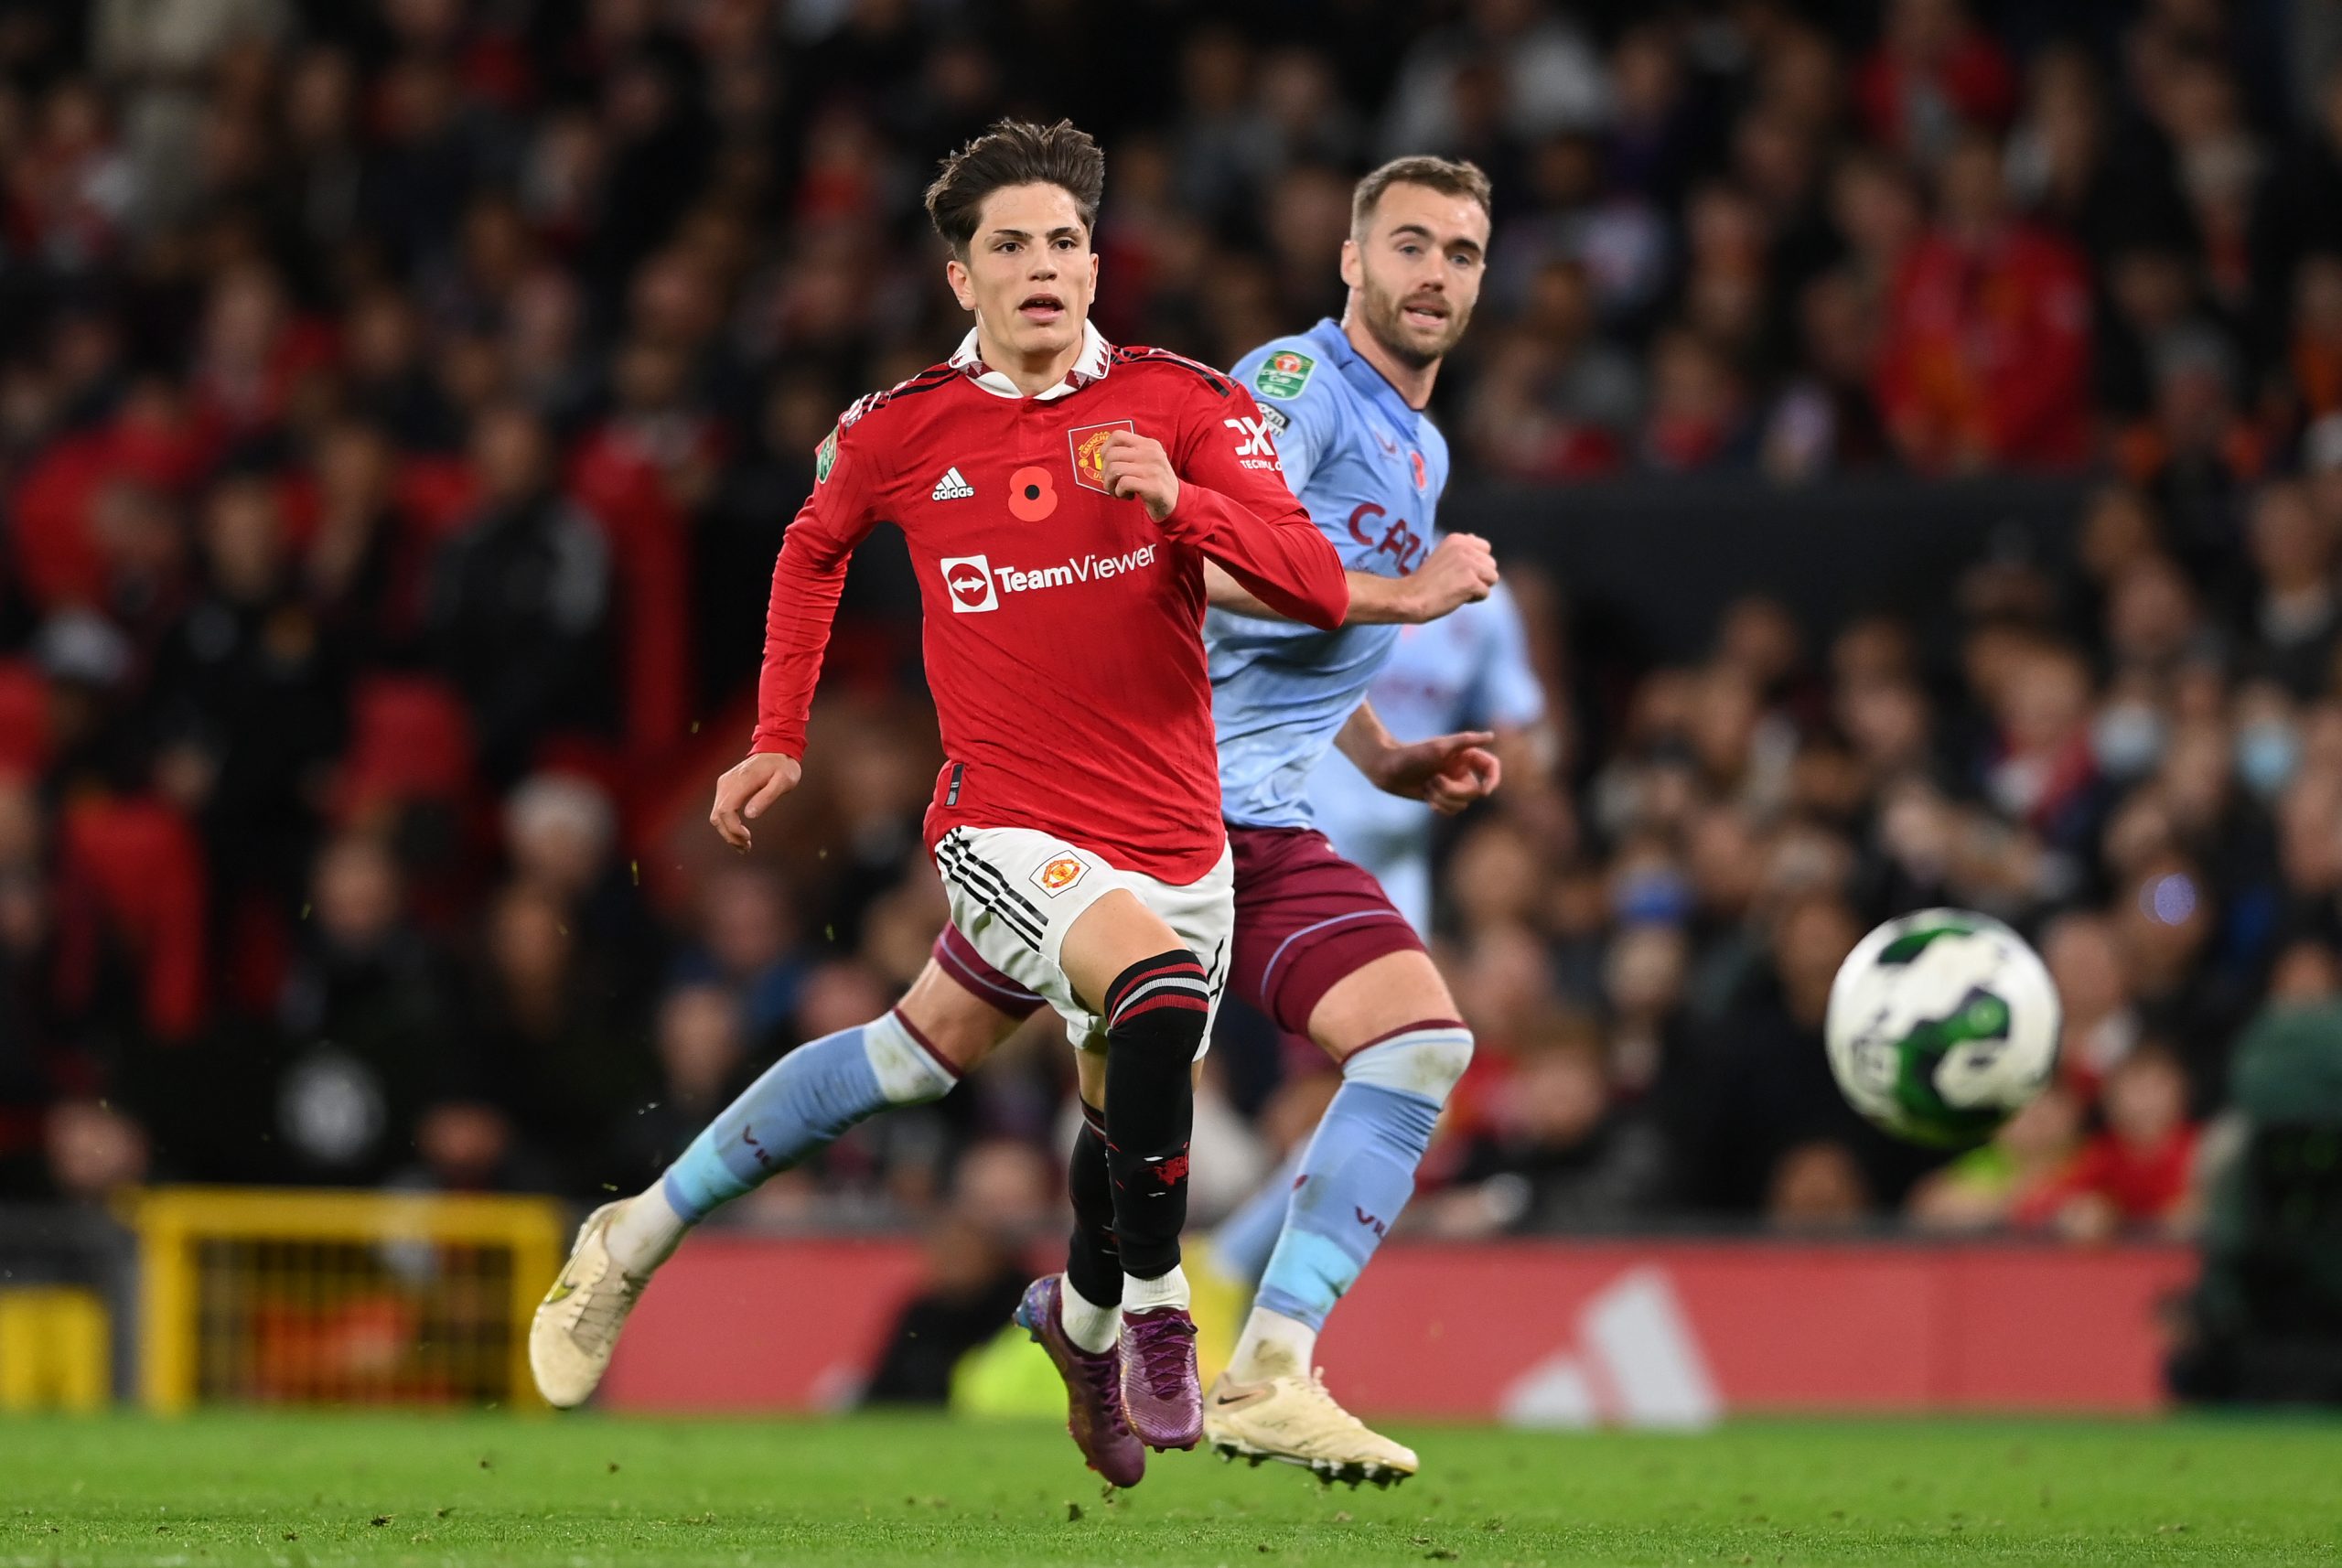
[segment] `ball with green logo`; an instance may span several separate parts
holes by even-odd
[[[2017,933],[1997,919],[1971,911],[1938,908],[1889,919],[1859,942],[1839,970],[1831,992],[1824,1031],[1830,1067],[1848,1101],[1875,1124],[1908,1141],[1946,1148],[1982,1143],[2046,1087],[2055,1074],[2062,1024],[2062,1004],[2045,964]]]

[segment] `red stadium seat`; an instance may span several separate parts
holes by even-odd
[[[619,671],[626,694],[625,746],[637,758],[656,758],[684,738],[690,688],[688,608],[690,570],[686,525],[654,462],[616,428],[605,428],[589,438],[570,467],[571,495],[601,523],[610,538],[619,591],[615,628],[620,650]]]
[[[87,522],[90,506],[111,470],[111,442],[99,431],[59,441],[34,462],[10,496],[12,562],[29,599],[45,608],[62,603],[92,603],[102,598],[106,577],[105,563]]]
[[[459,694],[445,682],[431,677],[385,674],[364,678],[354,689],[350,703],[350,739],[332,789],[330,812],[344,826],[384,809],[423,800],[459,805],[470,792],[474,778],[474,749],[468,717]]]
[[[167,403],[155,406],[135,403],[110,425],[57,440],[30,466],[9,496],[12,568],[20,573],[29,599],[42,607],[102,600],[107,586],[108,566],[100,540],[90,526],[91,505],[109,484],[124,480],[167,491],[182,492],[194,483],[211,456],[203,440]]]
[[[441,543],[460,528],[476,505],[478,487],[470,467],[460,457],[442,456],[410,456],[399,464],[393,482],[392,506],[400,529],[392,553],[389,620],[403,634],[419,629],[426,614],[430,564]]]
[[[70,1009],[89,1006],[104,979],[106,949],[117,945],[137,968],[145,1025],[160,1040],[184,1041],[200,1026],[205,1014],[208,968],[204,921],[206,874],[197,836],[177,811],[159,800],[98,796],[77,800],[67,806],[59,824],[59,914],[56,972],[60,997]]]
[[[460,526],[477,501],[478,487],[468,464],[457,456],[416,456],[402,462],[395,481],[395,504],[404,524],[424,546],[424,553]]]
[[[0,660],[0,773],[38,774],[48,758],[49,747],[48,684],[40,671],[27,660]]]

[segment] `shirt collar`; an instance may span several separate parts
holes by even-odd
[[[1397,420],[1402,431],[1413,431],[1423,412],[1412,407],[1378,369],[1356,349],[1338,321],[1326,317],[1309,333],[1348,382]]]
[[[1035,401],[1048,401],[1064,396],[1106,376],[1111,361],[1112,347],[1093,325],[1085,319],[1081,352],[1064,381],[1034,395]],[[977,332],[972,328],[948,362],[977,385],[999,396],[1020,399],[1026,395],[1005,373],[987,367],[979,354]]]

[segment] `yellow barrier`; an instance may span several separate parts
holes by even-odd
[[[140,1243],[141,1388],[149,1409],[177,1412],[199,1402],[537,1405],[526,1359],[527,1320],[562,1261],[562,1208],[549,1198],[185,1187],[151,1190],[136,1197],[130,1213]]]
[[[34,1286],[0,1290],[0,1411],[17,1412],[45,1409],[95,1411],[111,1397],[110,1316],[102,1298],[93,1291],[71,1286]]]

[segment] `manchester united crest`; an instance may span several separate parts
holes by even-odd
[[[1115,430],[1135,433],[1133,422],[1126,419],[1101,424],[1074,428],[1068,433],[1073,472],[1077,484],[1101,493],[1109,493],[1102,471],[1102,454],[1106,440]]]
[[[1074,886],[1086,872],[1086,864],[1077,857],[1069,854],[1054,857],[1038,868],[1033,875],[1033,880],[1044,892],[1053,897]]]

